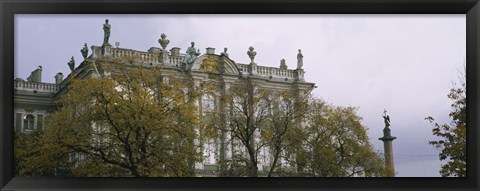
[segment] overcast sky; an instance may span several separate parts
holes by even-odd
[[[384,124],[381,115],[385,108],[391,119],[392,135],[398,137],[393,143],[395,169],[398,176],[439,176],[440,162],[438,158],[438,151],[428,144],[429,140],[436,139],[431,134],[431,126],[424,118],[431,115],[440,123],[449,123],[448,115],[451,110],[451,102],[447,96],[454,83],[459,81],[458,75],[464,66],[466,43],[466,22],[465,15],[20,15],[16,14],[15,19],[15,77],[26,79],[39,64],[43,66],[42,81],[53,83],[55,74],[61,71],[66,77],[70,72],[67,63],[71,56],[75,57],[77,67],[83,59],[80,50],[85,42],[90,46],[103,44],[103,23],[107,17],[112,25],[110,43],[120,42],[120,47],[144,51],[152,47],[160,47],[158,41],[161,33],[165,33],[170,42],[167,48],[180,47],[182,53],[189,47],[192,40],[203,54],[206,47],[215,47],[217,55],[227,46],[230,58],[240,63],[249,63],[250,59],[246,53],[249,46],[254,46],[257,53],[255,60],[259,65],[278,67],[283,57],[289,68],[296,68],[297,49],[302,49],[304,59],[305,81],[316,83],[315,96],[335,105],[358,107],[358,115],[363,117],[362,123],[369,128],[369,135],[375,149],[383,151],[383,143],[377,139],[382,136]]]

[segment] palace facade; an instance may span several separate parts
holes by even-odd
[[[259,88],[275,91],[292,91],[301,94],[307,94],[313,90],[314,84],[304,80],[303,57],[300,50],[297,54],[297,66],[293,69],[288,69],[285,60],[281,60],[279,67],[267,67],[255,62],[256,53],[252,46],[246,51],[251,61],[250,63],[239,63],[230,58],[225,47],[222,52],[216,52],[215,48],[207,47],[202,54],[193,42],[186,52],[181,52],[181,48],[175,47],[167,49],[169,42],[163,33],[159,42],[162,47],[152,47],[145,51],[141,51],[111,46],[108,41],[100,46],[90,46],[91,51],[85,48],[81,50],[84,58],[77,67],[74,62],[68,63],[73,71],[65,77],[61,72],[54,76],[56,83],[47,83],[42,81],[42,72],[44,68],[40,66],[31,73],[26,80],[20,78],[14,79],[14,128],[16,132],[30,132],[46,128],[45,123],[45,117],[54,113],[57,107],[56,102],[66,91],[70,76],[74,75],[83,78],[95,77],[102,69],[96,68],[96,63],[103,62],[114,59],[122,59],[128,56],[135,57],[137,62],[146,67],[161,67],[164,79],[168,80],[169,77],[188,74],[193,78],[195,85],[201,88],[203,84],[214,84],[217,89],[215,95],[220,95],[226,92],[242,78],[249,78],[254,81]],[[195,164],[195,168],[201,173],[213,175],[219,168],[218,164],[220,148],[216,140],[204,142],[203,152],[203,162]],[[220,107],[222,101],[216,96],[204,95],[198,101],[200,113],[204,116],[207,110],[211,110]],[[269,162],[268,151],[263,150],[261,154],[263,159],[259,161],[259,171]],[[231,156],[232,149],[227,149],[225,157]]]

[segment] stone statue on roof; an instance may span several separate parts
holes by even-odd
[[[288,68],[286,64],[286,60],[285,59],[281,59],[280,63],[280,67],[278,68],[283,69],[287,69]]]
[[[224,49],[224,50],[225,51],[220,54],[226,57],[230,57],[229,56],[227,52],[227,51],[228,50],[226,46]]]
[[[189,71],[193,65],[194,60],[200,55],[200,51],[199,49],[195,49],[195,42],[191,42],[191,47],[188,48],[186,52],[186,54],[182,62],[182,69],[185,71]]]
[[[301,49],[298,49],[297,60],[297,69],[302,69],[303,65],[303,56],[301,52]]]
[[[85,60],[88,55],[88,50],[87,43],[85,43],[83,48],[80,50],[82,54],[82,55],[84,58]]]
[[[110,33],[111,29],[111,25],[107,22],[110,20],[106,19],[105,22],[105,24],[103,24],[104,36],[104,40],[103,45],[110,45],[108,41],[109,41]]]
[[[71,71],[73,71],[75,67],[75,61],[73,55],[68,63],[68,65]]]

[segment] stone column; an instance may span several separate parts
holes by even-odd
[[[392,136],[391,135],[391,131],[389,127],[387,126],[386,125],[383,131],[384,135],[384,136],[378,139],[384,142],[384,152],[385,162],[386,168],[388,172],[387,176],[390,177],[395,177],[395,173],[393,157],[393,153],[392,142],[397,138]]]

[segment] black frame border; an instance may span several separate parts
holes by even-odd
[[[0,190],[167,190],[237,190],[241,189],[262,190],[401,190],[413,189],[432,190],[480,190],[479,182],[479,155],[480,151],[479,142],[479,111],[480,106],[478,100],[480,93],[479,83],[480,13],[480,5],[479,0],[316,0],[259,0],[255,1],[251,0],[242,1],[232,0],[143,0],[136,1],[132,0],[37,0],[0,0],[0,21],[2,28],[0,32],[0,133]],[[14,14],[133,14],[141,14],[298,14],[466,14],[467,46],[466,50],[467,100],[467,178],[278,178],[274,179],[260,178],[27,178],[13,177],[13,117],[13,112],[14,46]]]

